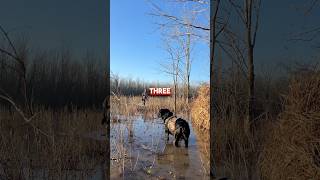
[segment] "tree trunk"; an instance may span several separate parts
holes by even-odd
[[[248,73],[249,81],[249,90],[248,95],[249,93],[248,112],[248,120],[250,124],[250,129],[252,129],[252,127],[254,119],[254,95],[255,97],[254,90],[254,71],[253,54],[253,50],[252,46],[249,46],[248,53],[248,65],[249,69]]]
[[[249,127],[245,127],[248,128],[252,138],[254,138],[254,122],[253,122],[255,117],[254,116],[254,56],[253,52],[254,46],[254,42],[252,42],[252,2],[253,4],[252,0],[246,0],[245,2],[246,18],[246,32],[247,44],[248,76],[248,81],[249,85],[248,92],[248,119]],[[255,172],[256,170],[255,166],[256,162],[255,153],[253,149],[252,150],[249,154],[248,159],[248,178],[249,180],[254,179]]]
[[[189,104],[189,95],[190,91],[189,93],[190,85],[190,47],[191,41],[190,43],[191,39],[190,34],[187,35],[186,52],[186,77],[185,75],[186,79],[186,103]]]
[[[254,119],[254,61],[254,53],[253,55],[254,44],[252,41],[252,0],[248,0],[245,5],[246,11],[246,30],[247,44],[248,72],[248,79],[249,83],[248,94],[248,121],[250,124],[250,129],[251,131]]]
[[[177,106],[177,101],[176,103],[177,95],[177,82],[175,82],[174,87],[174,113],[176,116],[177,108],[176,109]]]
[[[215,94],[216,92],[214,87],[215,77],[215,71],[214,67],[215,63],[215,55],[216,35],[216,22],[220,1],[221,0],[211,0],[210,3],[210,179],[215,178],[216,176],[216,167],[214,153],[215,155],[215,145],[214,141],[216,129],[217,116],[214,116],[217,112],[215,107],[213,103],[215,99]]]

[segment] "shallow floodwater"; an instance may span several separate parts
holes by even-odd
[[[119,117],[117,122],[113,122],[111,125],[110,141],[111,145],[111,179],[138,179],[136,180],[146,179],[209,179],[208,170],[209,156],[203,153],[210,151],[199,148],[205,148],[201,143],[208,143],[206,142],[200,142],[202,138],[197,141],[197,137],[201,137],[201,135],[195,133],[190,122],[189,121],[191,132],[189,139],[189,147],[185,149],[183,140],[180,143],[180,147],[175,147],[173,144],[174,137],[170,135],[170,139],[167,143],[166,137],[168,136],[164,132],[164,125],[162,120],[157,118],[143,119],[143,116],[135,116],[131,117]]]
[[[117,120],[111,123],[110,128],[110,153],[111,179],[128,179],[132,180],[155,179],[209,179],[209,157],[208,153],[209,141],[207,137],[198,130],[193,128],[191,123],[189,122],[191,133],[189,139],[189,147],[185,149],[183,140],[180,143],[180,147],[174,147],[173,142],[174,138],[171,134],[169,141],[165,140],[167,136],[164,132],[164,125],[161,119],[154,117],[149,117],[139,115],[135,116],[117,116]],[[59,173],[66,179],[106,179],[104,170],[105,164],[102,160],[93,169],[83,170],[65,170]],[[47,179],[49,176],[47,169],[42,168],[31,170],[27,168],[22,171],[27,179]],[[93,140],[106,141],[105,131],[95,131],[84,135],[83,138]]]

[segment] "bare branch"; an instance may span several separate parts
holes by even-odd
[[[233,57],[231,53],[219,42],[217,42],[217,43],[222,50],[226,53],[233,62],[235,62],[235,63],[239,68],[242,72],[245,78],[248,80],[248,79],[247,75],[245,71],[241,65],[237,60],[237,59]]]
[[[257,34],[258,29],[259,25],[260,10],[261,6],[261,0],[258,0],[258,4],[259,5],[255,6],[256,13],[255,11],[256,16],[256,20],[254,32],[252,45],[255,46]]]
[[[156,16],[160,17],[161,16],[171,20],[175,22],[180,25],[185,26],[189,26],[193,28],[202,30],[206,31],[210,31],[210,28],[205,27],[198,25],[187,23],[180,19],[175,16],[163,13],[159,14],[151,13],[149,13],[149,15]]]
[[[23,119],[26,123],[30,124],[32,127],[39,131],[39,132],[47,137],[52,139],[53,137],[48,134],[47,133],[43,131],[39,128],[32,124],[31,121],[38,115],[36,114],[35,114],[32,116],[28,118],[27,118],[23,112],[15,103],[9,95],[2,89],[0,89],[0,91],[5,95],[1,95],[0,93],[0,99],[2,99],[6,101],[12,105],[18,113]]]
[[[11,98],[6,96],[0,95],[0,98],[10,103],[20,115],[24,120],[24,121],[29,122],[37,115],[33,115],[32,117],[28,118],[24,115],[23,111],[19,108],[18,107]]]
[[[193,28],[202,30],[206,31],[210,31],[210,28],[201,26],[202,25],[198,25],[186,22],[183,20],[173,15],[166,13],[157,5],[150,0],[147,0],[152,7],[155,11],[157,13],[147,13],[150,15],[159,17],[163,17],[176,23],[183,26],[189,26]],[[187,2],[184,0],[179,0],[176,2]],[[200,2],[197,0],[189,0],[191,1]]]
[[[18,60],[18,57],[17,57],[13,54],[5,50],[0,48],[0,52],[16,60]]]
[[[229,23],[230,18],[231,14],[230,10],[228,13],[227,20],[226,21],[217,33],[216,32],[215,39],[217,39],[220,34],[224,31]],[[220,7],[217,7],[216,12],[217,13],[218,13],[218,8]],[[217,18],[217,14],[215,15]]]
[[[313,0],[310,5],[308,9],[305,11],[305,15],[309,15],[313,10],[315,6],[319,3],[319,0]]]
[[[204,4],[208,5],[210,3],[208,1],[200,0],[176,0],[173,2],[193,2],[197,3]]]
[[[7,40],[14,53],[10,53],[10,52],[0,48],[0,52],[3,53],[12,58],[19,63],[20,66],[22,70],[23,74],[24,74],[26,70],[24,62],[20,59],[16,49],[8,34],[2,26],[0,24],[0,30],[3,34]]]
[[[242,12],[245,10],[239,5],[235,4],[236,3],[232,1],[234,0],[229,0],[229,2],[232,6],[232,8],[233,6],[235,10],[238,15],[238,16],[244,24],[248,24],[247,23]]]
[[[307,42],[312,41],[320,34],[320,27],[315,27],[317,28],[313,28],[304,32],[299,33],[295,35],[294,34],[292,38],[288,38],[287,41],[303,41]],[[306,37],[309,36],[310,36],[311,34],[311,37]]]
[[[17,52],[16,48],[15,48],[13,43],[9,37],[8,33],[4,30],[4,29],[0,24],[0,29],[1,31],[4,35],[8,42],[10,46],[14,52],[14,53],[17,57]]]

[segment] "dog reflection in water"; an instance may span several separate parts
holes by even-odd
[[[169,165],[168,169],[169,173],[173,173],[178,178],[183,178],[187,176],[187,172],[189,168],[189,161],[190,161],[187,148],[177,148],[172,144],[167,144],[164,149],[163,153],[159,154],[157,160],[159,165]]]

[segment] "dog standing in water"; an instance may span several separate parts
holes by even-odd
[[[188,141],[190,134],[190,130],[188,122],[185,120],[172,115],[174,114],[168,109],[160,109],[158,115],[159,118],[162,118],[163,122],[164,120],[165,127],[165,131],[167,134],[167,140],[169,140],[169,134],[173,135],[175,138],[174,143],[177,148],[179,146],[179,142],[182,138],[183,139],[185,143],[185,147],[188,147]]]

